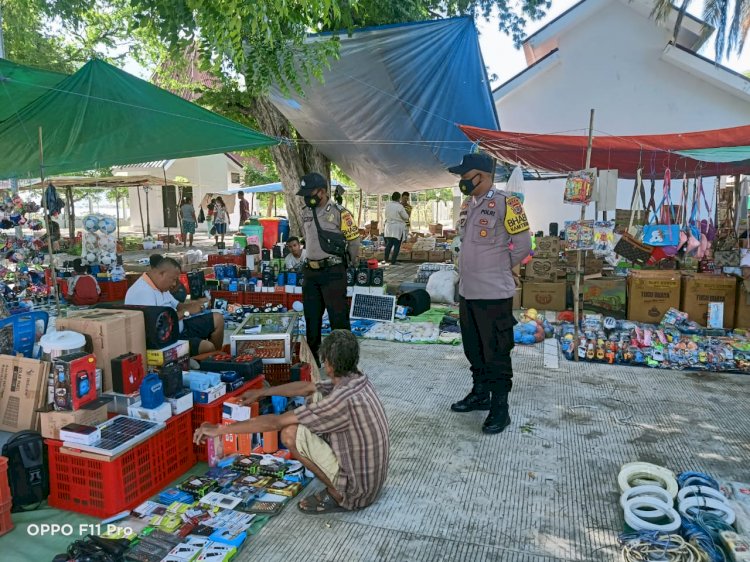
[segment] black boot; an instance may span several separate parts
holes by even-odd
[[[471,392],[463,399],[451,405],[451,411],[463,413],[479,410],[490,410],[490,393],[486,384],[482,383],[475,383],[472,388]]]
[[[490,412],[482,427],[482,432],[488,434],[494,434],[501,433],[510,424],[511,420],[509,413],[508,398],[508,391],[497,391],[493,390],[491,393],[490,408]]]

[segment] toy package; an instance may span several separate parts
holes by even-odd
[[[591,202],[593,196],[597,173],[596,169],[588,169],[569,173],[565,186],[564,193],[564,202],[571,204],[586,205]]]
[[[564,250],[568,251],[583,250],[592,250],[594,247],[594,221],[565,221],[565,233]]]

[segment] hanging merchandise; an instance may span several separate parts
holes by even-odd
[[[65,206],[64,202],[58,195],[55,187],[51,182],[45,190],[44,197],[45,205],[49,216],[57,216]]]
[[[644,243],[656,247],[671,247],[663,251],[667,256],[676,254],[680,244],[680,232],[679,225],[673,223],[673,210],[671,198],[671,173],[668,168],[665,173],[663,198],[658,208],[654,213],[649,223],[643,228],[643,239]]]
[[[719,192],[717,209],[718,219],[718,227],[715,240],[715,249],[713,256],[716,267],[739,267],[740,263],[739,237],[737,231],[738,222],[736,218],[737,215],[736,211],[737,203],[735,200],[733,189],[719,189],[718,183],[715,189]]]
[[[83,260],[89,265],[101,265],[107,268],[114,267],[117,263],[117,245],[115,237],[113,233],[116,229],[116,222],[110,217],[92,214],[84,217],[82,223],[83,223],[84,231],[82,238],[82,248],[81,255]]]
[[[613,253],[614,253],[614,231],[615,225],[614,221],[598,221],[594,223],[594,246],[593,248],[595,256],[605,258]]]
[[[506,192],[517,197],[523,203],[525,199],[525,192],[523,171],[520,165],[515,167],[508,180],[506,187]]]
[[[589,169],[569,173],[567,178],[564,192],[564,202],[572,204],[587,205],[592,201],[597,173],[597,169]]]
[[[594,250],[594,221],[588,220],[583,221],[567,221],[564,223],[565,233],[564,251],[589,250]]]

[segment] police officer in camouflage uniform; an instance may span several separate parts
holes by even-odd
[[[302,196],[305,202],[302,217],[307,257],[303,265],[303,300],[306,325],[306,339],[313,354],[319,363],[318,352],[321,341],[321,331],[324,309],[327,309],[331,329],[351,329],[349,318],[349,308],[347,302],[347,263],[357,263],[360,245],[359,231],[352,215],[348,210],[330,199],[327,183],[324,177],[317,173],[311,173],[302,177],[297,195]],[[341,251],[334,250],[327,240],[326,232],[342,241]],[[323,241],[318,230],[318,224],[323,233]],[[317,225],[313,213],[317,215]]]
[[[519,198],[493,188],[495,166],[494,159],[484,154],[467,154],[460,165],[449,168],[450,172],[461,176],[459,187],[467,197],[461,207],[458,230],[461,241],[459,253],[459,267],[460,321],[464,352],[471,365],[473,384],[471,392],[463,399],[451,405],[454,412],[468,412],[476,410],[490,410],[481,430],[490,434],[501,433],[510,423],[508,398],[512,385],[511,351],[514,346],[513,327],[516,323],[512,313],[512,304],[516,288],[512,269],[530,254],[532,246],[528,222]]]

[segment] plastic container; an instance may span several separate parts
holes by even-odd
[[[49,456],[50,492],[48,500],[50,506],[101,518],[106,518],[125,510],[130,510],[157,493],[164,487],[190,469],[196,463],[192,450],[192,437],[191,412],[187,411],[168,420],[165,429],[111,461],[99,460],[63,453],[61,449],[63,442],[56,440],[46,439]]]
[[[256,222],[255,224],[247,224],[241,227],[240,232],[247,237],[252,236],[257,236],[259,240],[263,240],[264,231],[264,227]],[[250,220],[255,220],[254,218]]]
[[[6,457],[0,456],[0,504],[3,504],[12,500],[7,473],[8,465],[8,460]]]
[[[100,283],[101,292],[99,301],[104,302],[124,301],[128,287],[127,281],[101,281]]]
[[[247,243],[247,236],[243,235],[236,235],[233,237],[233,241],[234,245],[239,246],[239,247],[244,249],[246,247]]]
[[[238,389],[226,394],[220,398],[208,404],[194,404],[192,411],[192,430],[197,429],[204,422],[215,424],[221,423],[224,403],[229,398],[241,395],[248,390],[263,388],[265,380],[264,376],[258,376]],[[208,456],[207,445],[193,445],[196,457],[199,462],[208,462]]]
[[[41,311],[33,311],[17,314],[0,320],[0,328],[10,325],[13,325],[14,348],[14,352],[23,354],[27,359],[32,357],[37,331],[37,322],[43,322],[43,329],[40,333],[45,334],[47,330],[49,317],[48,313]]]
[[[66,330],[49,332],[40,338],[41,360],[51,362],[61,356],[73,353],[85,352],[86,340],[84,335],[77,332]]]
[[[270,249],[278,242],[279,230],[279,219],[275,217],[270,217],[266,218],[258,219],[263,227],[263,248]]]
[[[10,500],[5,502],[0,502],[0,536],[4,535],[10,532],[14,528],[11,517],[11,511],[12,503]]]
[[[285,242],[289,239],[290,235],[290,224],[289,220],[285,217],[279,217],[279,226],[278,230],[279,234],[279,242]]]
[[[239,267],[245,267],[245,254],[237,255],[226,254],[228,255],[209,254],[208,257],[208,266],[210,267],[214,266],[218,264],[233,264]]]

